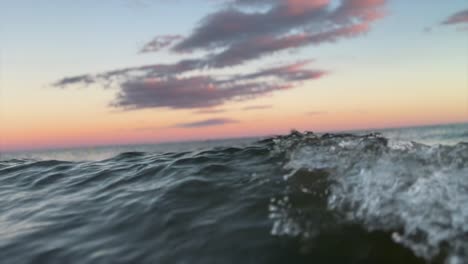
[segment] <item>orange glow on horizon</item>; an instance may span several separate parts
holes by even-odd
[[[240,122],[208,127],[188,128],[171,127],[170,122],[166,120],[167,125],[142,127],[137,125],[125,127],[124,122],[116,123],[97,119],[79,123],[70,122],[61,126],[55,126],[51,124],[44,124],[41,129],[34,129],[35,124],[29,124],[29,128],[3,128],[1,132],[3,141],[0,142],[0,150],[5,151],[11,151],[25,149],[54,148],[83,146],[152,143],[244,137],[257,136],[263,136],[288,133],[292,129],[321,132],[387,128],[424,125],[468,122],[467,116],[462,114],[457,115],[450,112],[438,112],[431,115],[423,111],[406,114],[404,109],[398,112],[389,110],[372,113],[358,111],[346,113],[288,114],[279,117],[268,113],[258,118],[254,115],[244,113]]]

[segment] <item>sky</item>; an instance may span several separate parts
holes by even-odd
[[[331,131],[468,122],[468,3],[464,0],[151,0],[14,0],[0,0],[0,151],[31,149],[194,140],[283,134],[292,129],[318,131]]]

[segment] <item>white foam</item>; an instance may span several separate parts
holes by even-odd
[[[448,255],[445,263],[468,263],[468,144],[460,144],[453,146],[426,146],[415,143],[390,141],[387,145],[377,138],[359,138],[351,137],[344,139],[335,138],[321,139],[320,143],[300,146],[291,153],[291,161],[285,166],[290,169],[328,170],[334,183],[328,198],[328,209],[342,212],[349,221],[361,223],[369,230],[379,230],[392,231],[394,241],[410,249],[417,255],[429,260],[440,253],[443,243],[446,247]],[[281,225],[294,228],[294,224],[289,220],[278,223],[276,228]]]
[[[390,139],[388,143],[388,147],[394,150],[408,150],[412,148],[414,146],[412,142],[410,141],[406,141]]]

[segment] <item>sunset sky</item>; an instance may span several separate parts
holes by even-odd
[[[290,129],[321,131],[330,131],[462,122],[468,122],[468,4],[466,0],[156,0],[29,0],[0,1],[0,151],[28,149],[224,138],[288,133]]]

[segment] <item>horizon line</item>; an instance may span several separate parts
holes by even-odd
[[[43,152],[52,151],[75,150],[89,148],[123,147],[150,145],[158,145],[182,143],[191,143],[211,141],[215,141],[257,138],[278,136],[284,134],[260,134],[262,135],[257,135],[233,137],[224,137],[202,138],[186,140],[177,140],[145,142],[126,142],[114,144],[85,144],[80,146],[76,145],[49,147],[23,148],[4,150],[0,149],[0,154],[12,154],[24,152]],[[357,129],[341,130],[300,130],[293,128],[289,129],[290,133],[293,131],[306,132],[311,132],[320,134],[329,133],[336,133],[363,132],[367,131],[372,132],[373,130],[378,131],[396,129],[422,128],[425,127],[438,126],[459,125],[468,124],[468,120],[460,122],[438,123],[431,123],[416,125],[389,126],[387,127],[374,127]]]

